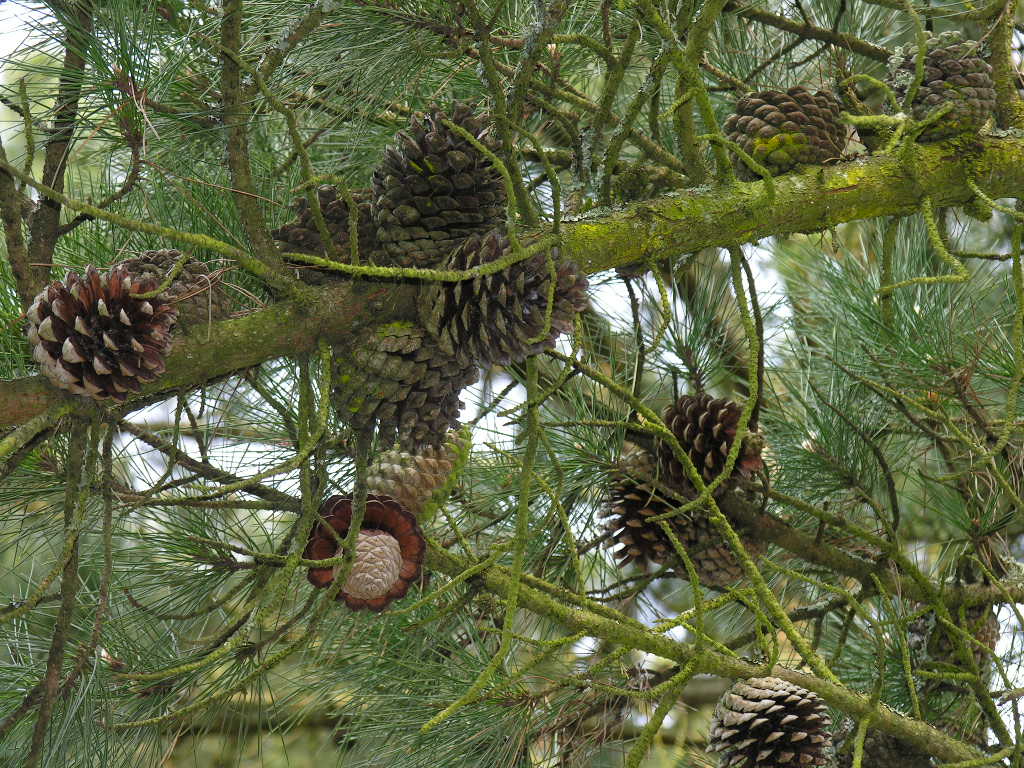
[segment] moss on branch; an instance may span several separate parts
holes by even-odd
[[[1024,140],[1017,138],[966,138],[915,147],[912,167],[899,156],[869,157],[827,167],[817,167],[774,179],[775,196],[767,205],[763,181],[716,189],[700,188],[614,210],[602,209],[563,223],[566,254],[591,272],[648,259],[690,253],[704,248],[738,245],[774,235],[818,231],[853,220],[916,212],[923,197],[930,196],[936,206],[959,206],[974,198],[966,182],[971,172],[990,197],[1015,196],[1024,186]]]
[[[1024,140],[1013,137],[963,138],[916,148],[912,169],[896,156],[864,158],[826,168],[812,168],[774,180],[775,196],[770,206],[765,203],[763,182],[691,190],[613,210],[604,209],[562,224],[562,252],[591,273],[650,259],[694,252],[703,248],[737,245],[773,235],[817,231],[848,221],[914,212],[925,195],[937,206],[963,205],[975,197],[967,180],[972,177],[991,198],[1013,196],[1024,188]],[[195,329],[190,336],[177,343],[168,360],[167,373],[144,390],[142,398],[188,388],[274,358],[313,351],[319,336],[339,345],[351,344],[356,330],[364,324],[416,318],[415,285],[365,281],[358,285],[336,284],[317,289],[299,288],[297,296],[246,316]],[[0,382],[0,428],[17,426],[34,417],[65,396],[38,376]]]
[[[696,671],[730,678],[752,677],[764,674],[765,668],[704,646],[699,653],[693,643],[676,641],[656,631],[600,615],[584,608],[570,605],[525,583],[518,585],[518,602],[526,609],[555,621],[570,631],[581,632],[626,647],[642,650],[683,665],[697,658]],[[781,666],[771,668],[771,674],[817,692],[831,705],[859,719],[871,713],[873,727],[896,736],[942,760],[961,761],[979,758],[980,752],[921,721],[905,717],[883,705],[873,704],[868,697],[835,683]],[[428,565],[432,569],[454,577],[473,565],[469,560],[432,546],[428,553]],[[492,565],[475,576],[490,591],[503,597],[511,592],[515,581],[511,571],[504,566]]]
[[[361,328],[381,322],[416,319],[415,287],[398,283],[361,283],[356,290],[351,284],[336,283],[324,288],[306,290],[296,299],[280,302],[242,317],[192,328],[188,335],[176,341],[167,361],[167,372],[145,388],[137,400],[152,401],[154,395],[196,387],[204,382],[248,368],[270,359],[308,353],[315,350],[319,337],[338,345],[351,344]],[[48,384],[41,375],[0,382],[0,428],[17,426],[44,412],[59,400],[75,398]]]

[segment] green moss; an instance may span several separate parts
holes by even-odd
[[[414,327],[414,323],[407,321],[395,321],[377,326],[374,332],[378,335],[386,335],[393,332],[408,330]]]
[[[806,154],[808,146],[808,137],[798,133],[779,133],[767,139],[758,138],[754,140],[752,155],[755,160],[768,165],[777,170],[785,170],[793,167]]]

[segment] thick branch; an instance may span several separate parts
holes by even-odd
[[[914,212],[921,197],[929,194],[937,206],[961,205],[974,197],[966,182],[969,171],[991,197],[1013,196],[1024,188],[1024,139],[986,138],[918,147],[914,174],[893,157],[868,158],[826,168],[814,168],[776,180],[774,201],[764,206],[764,183],[738,184],[728,188],[680,193],[563,223],[563,253],[591,273],[622,265],[697,251],[703,248],[736,245],[772,235],[819,230],[848,221]],[[339,345],[353,344],[354,332],[364,324],[416,318],[415,286],[362,281],[356,290],[348,284],[304,290],[300,296],[244,317],[195,330],[192,336],[177,343],[168,362],[168,372],[145,390],[144,397],[191,387],[272,358],[309,352],[320,335]],[[16,426],[39,414],[63,396],[37,376],[0,383],[0,427]]]
[[[973,170],[976,181],[991,197],[1016,196],[1024,186],[1024,140],[986,137],[975,140],[968,138],[917,147],[913,169],[894,156],[865,158],[824,168],[817,167],[774,180],[775,199],[767,200],[763,182],[739,184],[732,188],[683,192],[648,202],[632,204],[609,215],[606,211],[587,214],[562,224],[567,255],[591,272],[639,261],[694,252],[703,248],[739,245],[773,235],[818,231],[849,221],[915,212],[923,196],[931,196],[936,206],[954,206],[966,203],[974,196],[966,185],[968,172]]]
[[[139,399],[151,401],[154,394],[194,387],[206,381],[257,365],[265,360],[311,352],[321,337],[335,344],[351,344],[361,328],[372,323],[415,319],[415,288],[405,284],[360,284],[358,291],[348,284],[339,284],[303,293],[299,299],[281,302],[243,317],[196,328],[187,336],[176,341],[168,360],[166,374],[145,389]],[[0,382],[0,428],[18,425],[46,410],[50,404],[69,396],[51,386],[40,375]]]

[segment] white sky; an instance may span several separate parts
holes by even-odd
[[[23,20],[26,13],[25,9],[13,2],[5,2],[0,5],[0,53],[6,55],[16,48],[25,38],[25,25]]]

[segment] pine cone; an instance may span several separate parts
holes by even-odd
[[[356,558],[347,580],[336,599],[343,600],[353,610],[364,608],[378,611],[405,595],[409,587],[419,576],[426,548],[425,540],[413,516],[397,501],[389,497],[369,494],[363,521],[356,543]],[[311,532],[303,557],[320,560],[337,556],[339,547],[338,542],[347,535],[351,521],[352,496],[331,496],[322,505],[320,511],[321,522]],[[325,587],[334,581],[336,568],[309,568],[307,579],[317,588]]]
[[[715,399],[706,394],[683,396],[664,410],[662,417],[692,461],[705,483],[709,483],[723,471],[727,455],[735,438],[737,425],[742,409],[738,404],[723,398]],[[733,470],[733,476],[749,477],[764,468],[761,456],[763,440],[758,433],[751,433],[746,436]],[[663,475],[671,485],[692,494],[692,487],[684,467],[675,457],[670,446],[662,442],[658,447],[658,456]],[[720,489],[727,487],[727,482]]]
[[[558,267],[549,330],[539,341],[531,341],[544,332],[548,292],[551,285],[551,277],[545,253],[539,253],[493,274],[457,282],[433,282],[421,288],[420,305],[421,321],[436,338],[441,349],[451,355],[464,354],[482,362],[504,364],[523,361],[526,357],[552,347],[558,335],[572,330],[575,314],[586,308],[588,281],[571,262],[559,263],[556,249],[550,254]],[[511,246],[507,238],[496,229],[483,236],[475,235],[467,240],[445,265],[448,270],[466,270],[503,258],[511,253]]]
[[[911,111],[914,119],[921,120],[940,106],[951,101],[955,105],[941,120],[920,135],[921,141],[937,141],[963,133],[977,133],[996,109],[996,97],[991,67],[980,54],[980,43],[962,40],[959,32],[946,32],[936,38],[929,38],[927,45],[924,78],[914,99]],[[890,61],[892,74],[890,82],[900,99],[905,96],[914,77],[916,49],[893,57]]]
[[[142,383],[152,381],[165,370],[164,360],[171,347],[171,332],[178,311],[164,296],[148,300],[133,299],[130,294],[149,292],[158,287],[158,282],[149,278],[134,279],[127,269],[117,265],[104,275],[89,265],[84,277],[70,271],[63,283],[53,282],[37,296],[28,311],[28,338],[33,347],[33,357],[42,367],[43,374],[58,387],[99,400],[109,398],[123,402],[130,392],[140,392]]]
[[[176,330],[182,330],[227,318],[231,311],[231,301],[222,288],[219,276],[212,276],[206,264],[194,259],[188,259],[179,275],[171,284],[165,293],[177,311]],[[163,249],[152,251],[146,251],[121,263],[121,267],[129,271],[134,279],[150,278],[159,285],[181,257],[181,251],[174,249]]]
[[[373,175],[372,213],[377,238],[389,262],[402,266],[428,266],[442,262],[466,237],[488,231],[504,220],[505,194],[502,180],[490,161],[469,142],[442,123],[448,116],[435,107],[426,115],[414,115],[408,129],[396,134],[396,143],[385,151],[384,159]],[[457,104],[452,111],[451,122],[463,128],[489,149],[497,150],[482,119],[473,117],[468,105]]]
[[[459,451],[463,448],[461,435],[453,431],[447,440],[436,447],[428,445],[418,453],[395,450],[386,451],[379,456],[368,472],[367,483],[370,492],[393,497],[418,518],[435,490],[443,485],[452,471]]]
[[[645,570],[651,562],[658,565],[669,563],[675,565],[675,575],[684,580],[690,578],[661,524],[649,522],[651,518],[671,511],[676,505],[663,498],[646,478],[653,478],[656,470],[654,458],[645,451],[637,450],[626,455],[620,465],[621,469],[612,486],[607,507],[599,516],[609,519],[606,525],[612,536],[605,546],[619,548],[614,553],[621,568],[633,562]],[[742,567],[729,546],[721,537],[702,510],[694,510],[689,516],[679,515],[666,521],[691,560],[701,583],[710,587],[723,587],[734,584],[744,577]],[[763,544],[741,536],[747,551],[756,559],[763,551]]]
[[[847,128],[838,121],[842,106],[831,92],[821,91],[814,93],[799,85],[784,92],[772,90],[749,94],[738,100],[735,112],[728,117],[723,127],[728,138],[776,175],[787,172],[799,164],[822,164],[839,158],[846,147]],[[738,158],[733,159],[740,179],[753,180],[759,177]]]
[[[283,250],[322,256],[326,256],[326,250],[315,224],[307,198],[304,194],[293,203],[296,218],[273,231],[273,237],[283,243]],[[339,256],[346,264],[350,259],[349,208],[344,198],[339,195],[337,187],[324,185],[318,188],[317,195],[326,226]],[[370,193],[364,190],[354,192],[352,196],[358,208],[358,248],[361,256],[369,256],[378,249],[370,208]],[[315,267],[295,261],[295,267],[314,273]]]
[[[379,437],[387,443],[397,438],[403,448],[414,452],[423,445],[437,445],[444,439],[449,429],[457,425],[459,412],[463,404],[458,400],[461,390],[475,382],[479,372],[475,365],[442,352],[426,332],[410,323],[399,322],[372,329],[336,362],[334,404],[340,417],[355,424],[368,425],[376,419]]]
[[[722,752],[720,765],[724,768],[743,766],[747,768],[775,768],[779,766],[819,766],[827,764],[832,740],[827,728],[831,724],[826,705],[815,693],[775,677],[765,677],[738,681],[720,698],[710,727],[708,752]]]

